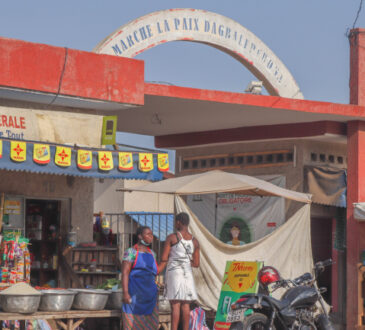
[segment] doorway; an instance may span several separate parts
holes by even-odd
[[[60,246],[59,234],[60,230],[61,208],[61,202],[57,200],[26,199],[25,206],[25,236],[30,239],[30,244],[29,248],[32,262],[31,275],[31,283],[33,286],[48,287],[57,287],[59,283],[58,278],[58,265]]]
[[[311,218],[311,235],[312,247],[313,259],[314,263],[328,259],[332,258],[332,218]],[[328,289],[323,295],[323,296],[327,303],[331,305],[332,277],[332,271],[331,267],[326,267],[324,272],[320,274],[320,275],[317,281],[319,287],[324,287]]]

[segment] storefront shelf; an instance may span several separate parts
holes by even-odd
[[[96,247],[78,247],[72,248],[68,263],[77,277],[78,277],[78,281],[74,278],[70,278],[70,283],[69,287],[84,287],[88,285],[98,286],[108,279],[115,278],[120,274],[118,271],[119,270],[118,255],[118,249],[115,247],[98,246]],[[95,271],[95,269],[90,269],[91,271],[81,271],[84,269],[89,269],[92,261],[93,263],[99,271]]]

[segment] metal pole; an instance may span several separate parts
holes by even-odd
[[[217,198],[218,194],[216,192],[215,195],[215,219],[214,230],[214,234],[217,238],[217,221],[218,213],[217,215],[218,211],[217,213],[218,205],[218,200],[217,202],[218,196]]]

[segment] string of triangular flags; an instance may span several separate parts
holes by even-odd
[[[138,169],[142,172],[151,172],[154,168],[153,153],[139,152],[133,152],[111,151],[100,150],[96,151],[81,148],[77,150],[77,167],[86,171],[92,168],[93,163],[93,153],[97,152],[98,166],[99,170],[105,171],[109,171],[114,169],[113,153],[118,153],[118,169],[122,171],[130,171],[134,169],[133,153],[138,153]],[[72,147],[60,146],[56,145],[55,150],[54,157],[51,156],[50,145],[46,144],[33,143],[33,160],[35,164],[44,165],[50,163],[53,157],[55,164],[61,167],[67,167],[71,166],[72,160]],[[12,161],[20,163],[26,161],[27,151],[27,142],[21,141],[16,141],[12,140],[10,143],[10,158]],[[168,154],[164,153],[157,153],[157,159],[158,171],[165,172],[169,170],[169,161]],[[3,141],[0,139],[0,160],[3,155]]]

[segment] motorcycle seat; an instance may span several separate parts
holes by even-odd
[[[287,307],[290,303],[291,302],[287,299],[279,300],[269,296],[266,296],[266,299],[270,301],[278,310],[281,310]]]

